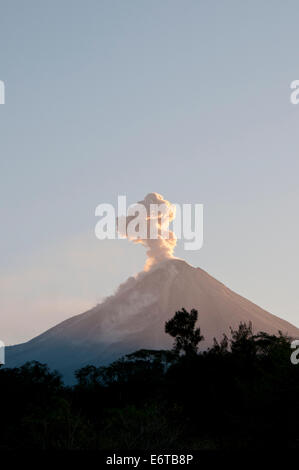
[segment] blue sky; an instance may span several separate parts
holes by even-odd
[[[290,82],[299,78],[298,29],[299,2],[182,1],[173,0],[45,1],[1,1],[0,5],[0,78],[6,84],[6,104],[0,106],[1,243],[0,248],[0,314],[1,338],[10,344],[28,339],[59,321],[92,305],[114,290],[121,281],[142,269],[145,257],[144,248],[129,245],[128,241],[100,242],[94,237],[95,207],[102,202],[116,203],[117,194],[126,194],[130,203],[140,200],[149,192],[158,192],[174,203],[204,203],[204,247],[198,252],[184,252],[180,243],[175,254],[201,267],[233,289],[267,309],[299,326],[298,273],[298,234],[299,106],[290,105]]]

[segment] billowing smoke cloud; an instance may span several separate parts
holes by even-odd
[[[119,233],[135,243],[139,243],[143,245],[147,248],[147,259],[144,269],[146,272],[154,265],[166,259],[173,258],[173,254],[177,240],[175,235],[169,228],[169,224],[175,217],[175,206],[163,198],[163,196],[157,193],[149,193],[143,200],[129,207],[127,217],[120,217],[117,222]]]

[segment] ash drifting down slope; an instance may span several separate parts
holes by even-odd
[[[7,348],[6,357],[8,367],[18,366],[29,360],[36,360],[46,363],[52,368],[59,370],[64,376],[66,381],[70,381],[74,370],[88,364],[105,365],[122,356],[142,348],[155,349],[171,348],[172,338],[164,332],[165,321],[172,317],[175,311],[183,307],[187,309],[196,308],[199,313],[199,324],[205,339],[201,344],[203,350],[211,346],[214,337],[221,340],[223,332],[229,334],[230,327],[237,327],[240,322],[252,322],[254,330],[277,334],[279,330],[293,337],[299,337],[299,329],[287,322],[271,314],[229,289],[202,269],[193,267],[179,259],[168,259],[157,264],[148,271],[129,279],[121,285],[116,293],[89,311],[73,317],[59,324],[28,342]]]

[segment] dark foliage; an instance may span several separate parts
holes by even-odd
[[[205,338],[201,335],[200,328],[195,328],[195,325],[198,318],[198,311],[193,308],[189,314],[183,307],[182,310],[176,312],[173,318],[166,322],[165,327],[165,332],[169,334],[176,339],[175,340],[173,348],[173,351],[177,354],[183,353],[189,356],[197,354],[199,342]]]
[[[58,373],[49,371],[46,365],[34,362],[15,369],[0,369],[1,410],[2,431],[0,449],[123,449],[187,449],[191,450],[212,449],[242,449],[286,447],[291,449],[299,447],[299,432],[297,424],[299,416],[299,367],[290,363],[290,339],[280,333],[277,337],[266,333],[253,334],[251,324],[242,323],[237,330],[232,330],[230,338],[225,335],[219,344],[215,339],[213,348],[202,353],[197,353],[197,346],[201,338],[200,330],[195,328],[197,313],[194,309],[189,313],[184,309],[166,324],[166,329],[175,339],[175,351],[163,351],[141,350],[126,356],[107,367],[97,368],[91,365],[76,371],[77,384],[73,388],[64,386]]]

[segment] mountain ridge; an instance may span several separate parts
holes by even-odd
[[[19,366],[30,359],[48,363],[49,367],[59,370],[67,381],[71,381],[73,371],[87,364],[105,365],[122,356],[142,348],[149,349],[160,349],[171,348],[173,339],[164,332],[165,321],[169,320],[175,312],[183,307],[187,309],[196,308],[199,313],[198,323],[205,338],[201,344],[202,350],[211,346],[214,338],[221,339],[223,333],[229,334],[229,327],[237,328],[240,322],[252,322],[254,331],[265,331],[275,335],[280,330],[290,336],[299,338],[299,329],[288,322],[268,312],[230,289],[200,268],[191,266],[182,259],[169,259],[155,265],[149,271],[140,273],[121,284],[115,294],[107,298],[100,304],[87,311],[67,319],[27,342],[6,348],[6,366],[11,367]]]

